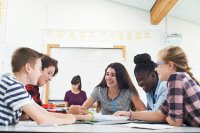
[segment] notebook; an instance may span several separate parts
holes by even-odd
[[[125,116],[120,116],[108,115],[94,114],[93,117],[94,117],[92,121],[97,121],[95,122],[104,121],[125,121],[129,119],[129,117]]]
[[[89,121],[76,121],[76,124],[92,124],[105,125],[109,125],[120,124],[124,124],[129,123],[132,121],[128,119],[130,118],[123,116],[118,116],[108,115],[94,114],[93,117],[94,117],[93,120]]]

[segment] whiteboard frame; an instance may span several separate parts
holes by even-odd
[[[51,50],[54,48],[75,48],[77,47],[62,46],[59,44],[47,44],[47,55],[51,56]],[[116,49],[121,49],[122,51],[122,55],[125,62],[126,60],[126,46],[124,45],[113,45],[113,47],[111,48]],[[48,104],[49,100],[49,83],[46,84],[45,95],[45,104]],[[91,47],[86,47],[89,48]],[[85,48],[84,46],[83,48]]]

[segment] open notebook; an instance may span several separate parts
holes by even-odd
[[[92,121],[76,121],[77,124],[94,124],[109,125],[120,124],[135,123],[151,124],[168,124],[165,122],[153,122],[138,120],[130,120],[129,117],[125,116],[118,116],[108,115],[94,114],[94,117]]]
[[[96,124],[107,125],[118,124],[122,124],[129,123],[131,122],[128,117],[122,116],[105,115],[98,114],[94,114],[93,119],[94,120],[88,121],[78,121],[75,123],[81,124],[79,123],[84,124]]]
[[[96,122],[101,121],[124,121],[130,119],[128,117],[124,116],[120,116],[106,115],[94,114],[93,118],[94,116],[93,121],[98,121]]]

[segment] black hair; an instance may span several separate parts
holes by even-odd
[[[136,54],[138,55],[134,56],[134,60],[133,60],[136,65],[134,70],[134,74],[135,73],[142,71],[146,71],[150,73],[153,72],[157,72],[155,71],[156,65],[157,64],[153,61],[151,59],[150,55],[146,53],[142,53],[144,54]]]
[[[81,90],[82,86],[81,82],[81,78],[78,74],[77,76],[74,76],[71,81],[71,84],[75,85],[79,84],[78,89]]]

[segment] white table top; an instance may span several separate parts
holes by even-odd
[[[27,132],[91,132],[97,133],[95,132],[133,132],[131,133],[138,132],[200,132],[200,128],[192,127],[175,127],[168,129],[161,129],[157,130],[147,129],[131,128],[123,124],[109,125],[101,125],[81,124],[64,125],[60,126],[38,126],[33,122],[31,121],[25,122],[20,121],[17,125],[13,126],[0,126],[0,131],[13,131],[20,132],[18,131]]]

